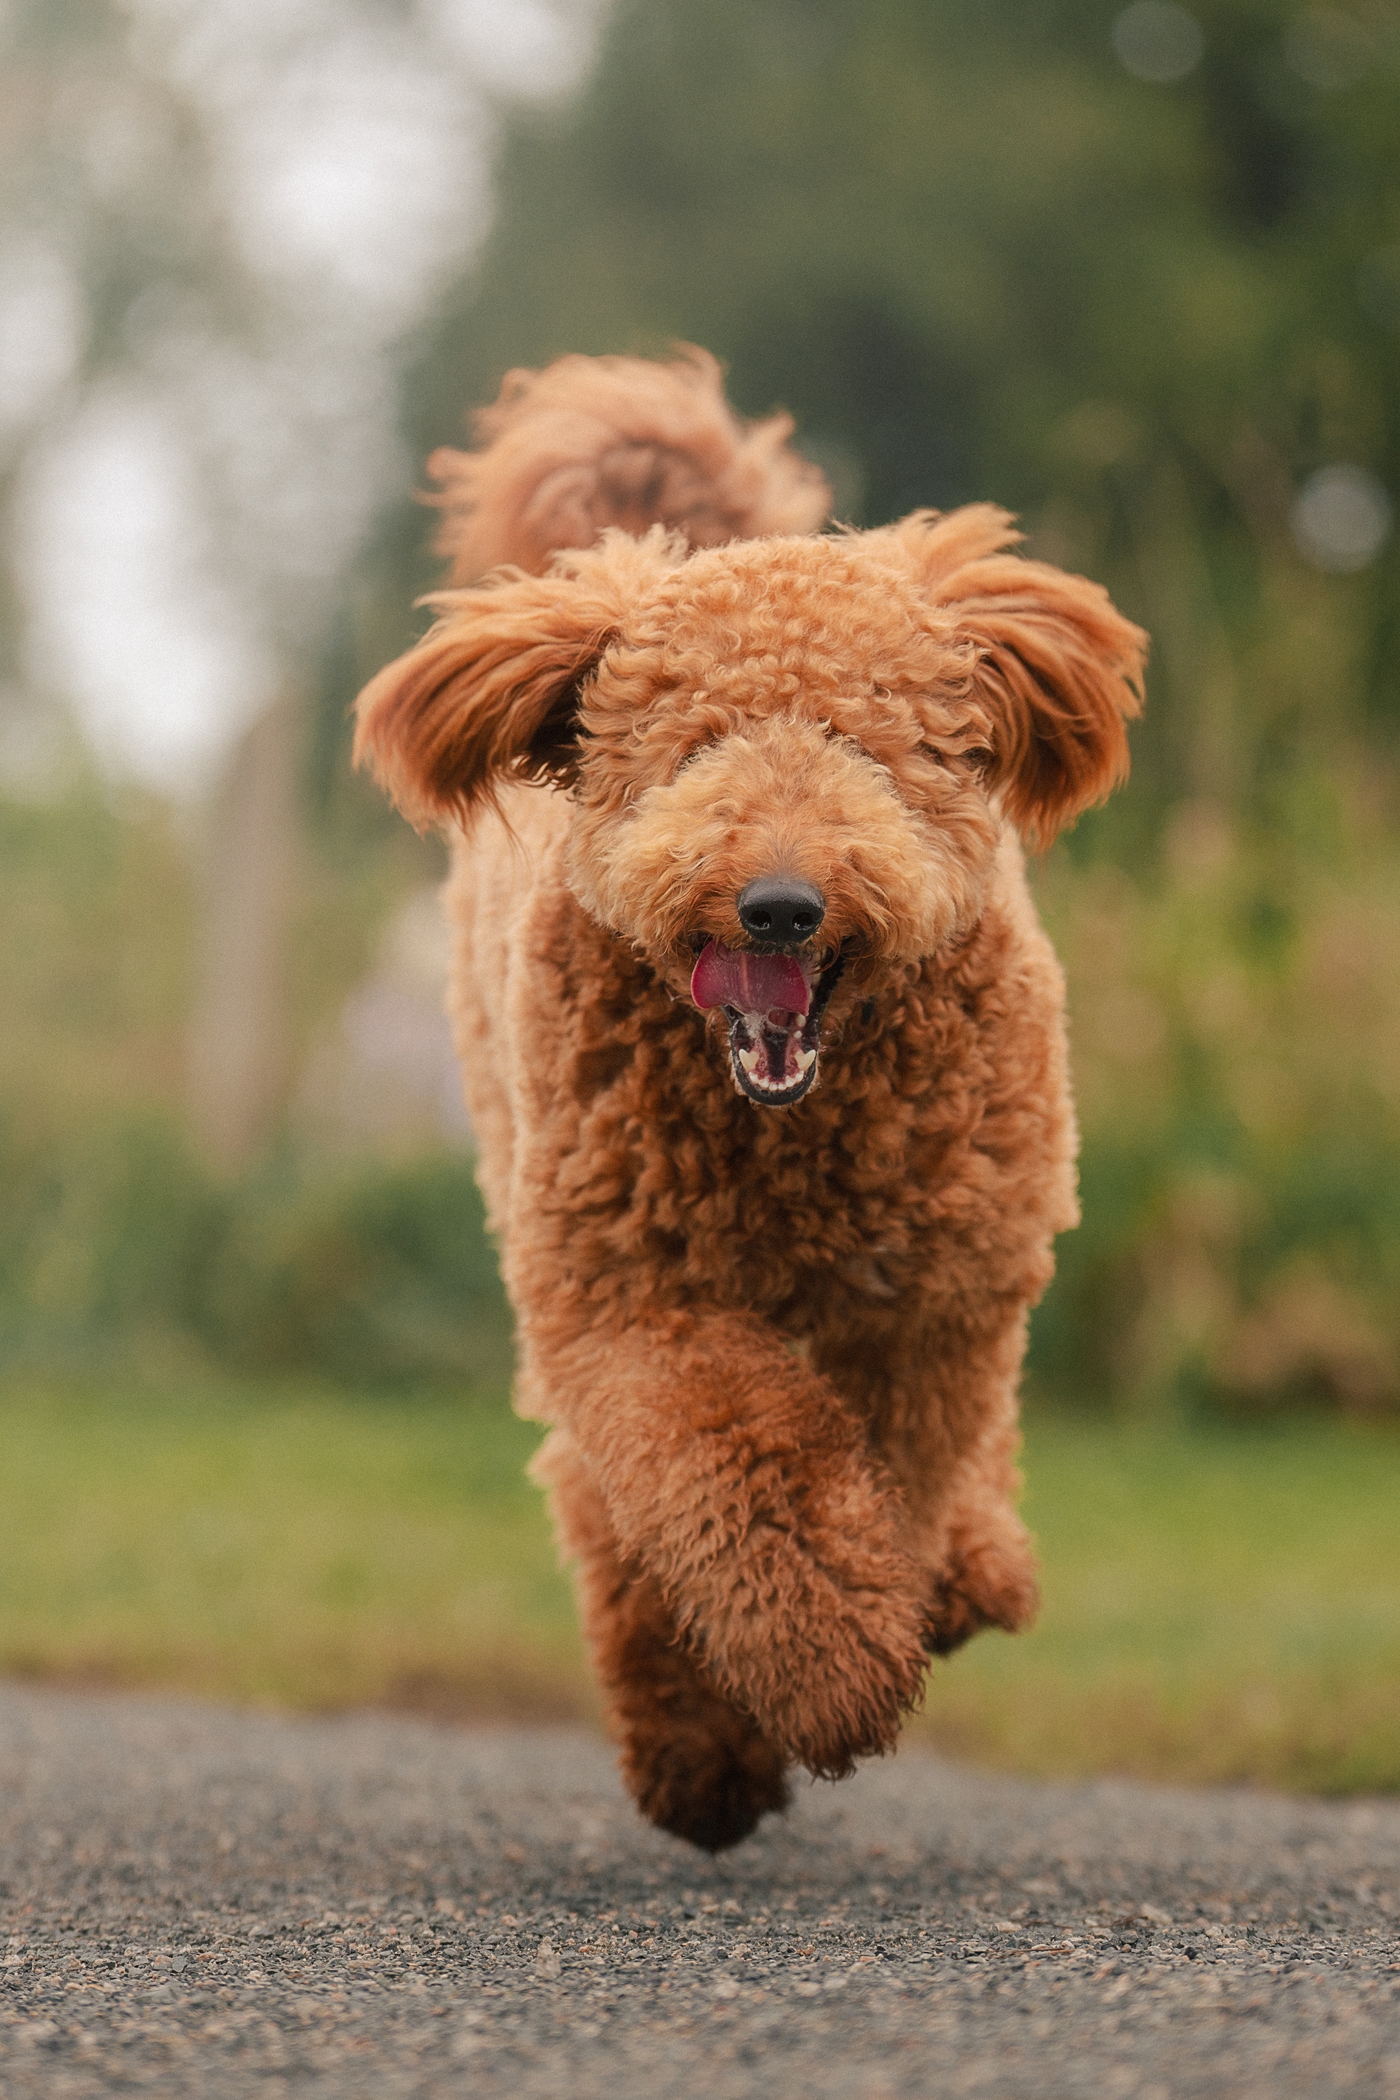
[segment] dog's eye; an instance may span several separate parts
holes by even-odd
[[[993,764],[993,753],[987,748],[975,746],[962,749],[947,750],[928,742],[921,742],[917,748],[920,756],[946,770],[955,767],[965,767],[980,775]]]

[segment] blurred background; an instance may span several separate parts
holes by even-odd
[[[1155,642],[1131,785],[1038,864],[1035,887],[1070,976],[1085,1216],[1035,1323],[1028,1379],[1030,1510],[1047,1558],[1044,1631],[1021,1644],[983,1642],[936,1680],[925,1729],[950,1748],[1039,1769],[1115,1767],[1341,1788],[1400,1781],[1400,830],[1400,3],[1304,7],[1269,0],[211,0],[11,0],[4,17],[0,253],[0,1371],[5,1381],[0,1667],[322,1703],[381,1698],[449,1713],[588,1711],[567,1595],[519,1468],[533,1438],[506,1410],[511,1344],[441,1014],[440,844],[416,839],[348,769],[347,711],[360,683],[423,628],[412,601],[435,580],[417,477],[512,364],[694,339],[721,356],[743,412],[788,407],[854,523],[990,497],[1020,512],[1033,553],[1101,578]]]

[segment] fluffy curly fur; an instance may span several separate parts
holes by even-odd
[[[782,1802],[791,1765],[833,1777],[892,1745],[927,1664],[983,1626],[1023,1627],[1037,1603],[1033,1558],[1016,1510],[1016,1390],[1028,1312],[1050,1277],[1052,1236],[1077,1220],[1060,972],[1029,901],[1019,837],[1043,841],[1125,775],[1145,642],[1095,585],[1015,554],[1011,519],[989,504],[819,537],[827,492],[789,448],[786,418],[745,429],[724,402],[714,361],[693,350],[671,364],[567,357],[541,374],[514,373],[479,422],[483,450],[435,457],[455,586],[436,595],[437,625],[360,696],[357,750],[416,822],[451,826],[452,1011],[489,1209],[520,1328],[519,1406],[552,1426],[539,1459],[636,1800],[652,1820],[710,1849],[733,1843]],[[767,877],[818,895],[820,927],[765,939],[739,916],[741,892]]]

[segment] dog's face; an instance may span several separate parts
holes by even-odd
[[[922,515],[884,532],[741,542],[691,555],[658,533],[638,542],[616,534],[542,578],[514,577],[440,597],[440,625],[362,695],[359,746],[412,816],[465,815],[509,775],[553,779],[574,797],[569,879],[584,909],[643,954],[679,994],[726,1015],[734,1081],[752,1101],[779,1107],[799,1101],[818,1078],[821,1024],[829,1008],[936,952],[976,921],[1002,826],[1009,820],[1045,836],[1114,783],[1125,766],[1124,716],[1134,712],[1142,640],[1094,585],[995,551],[1011,537],[1005,515],[982,505],[937,521]]]
[[[569,873],[577,895],[594,917],[634,943],[698,1006],[725,1010],[735,1083],[754,1101],[780,1106],[799,1100],[816,1081],[822,1022],[839,983],[868,990],[873,976],[936,951],[974,917],[999,829],[984,775],[990,726],[969,695],[972,653],[950,617],[922,603],[912,583],[868,541],[851,538],[746,543],[693,557],[659,580],[598,664],[581,709]]]

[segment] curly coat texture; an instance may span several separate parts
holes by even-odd
[[[636,1800],[653,1821],[711,1849],[735,1842],[784,1800],[788,1767],[836,1777],[893,1742],[927,1664],[983,1626],[1022,1627],[1037,1604],[1033,1557],[1016,1511],[1017,1383],[1029,1310],[1050,1279],[1052,1237],[1077,1221],[1061,977],[1025,887],[1021,836],[1042,842],[1124,776],[1146,642],[1095,585],[1015,554],[1012,520],[991,505],[819,537],[826,491],[788,448],[786,418],[745,429],[723,401],[714,362],[694,350],[670,365],[576,358],[508,378],[474,455],[437,456],[456,586],[435,595],[436,626],[360,696],[357,750],[415,821],[451,827],[452,1012],[488,1206],[520,1330],[519,1407],[552,1425],[539,1459]],[[748,885],[767,882],[819,901],[817,930],[762,938],[740,911]],[[700,996],[702,982],[757,987],[758,1013]]]

